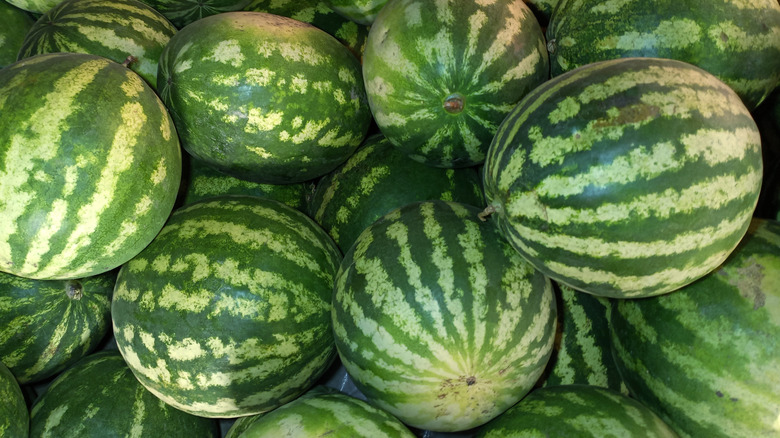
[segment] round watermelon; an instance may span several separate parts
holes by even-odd
[[[152,244],[120,269],[111,308],[114,331],[118,348],[141,383],[168,404],[194,415],[225,418],[256,414],[271,410],[301,395],[324,373],[336,356],[329,312],[333,281],[341,256],[336,246],[323,230],[302,212],[270,199],[246,196],[222,196],[208,199],[177,209]]]
[[[337,349],[342,362],[356,386],[372,404],[389,412],[408,425],[421,429],[446,432],[467,430],[483,424],[510,407],[530,391],[544,369],[550,356],[555,335],[556,307],[550,281],[521,258],[501,236],[495,226],[478,218],[480,209],[463,204],[437,200],[408,204],[387,214],[363,231],[343,259],[334,287],[332,317]]]
[[[683,437],[744,438],[767,438],[780,436],[780,288],[780,222],[754,218],[745,237],[727,260],[712,273],[677,291],[656,297],[617,301],[612,311],[610,323],[614,355],[618,368],[632,395],[652,409]]]
[[[647,406],[623,394],[602,387],[580,384],[571,384],[541,388],[535,390],[517,404],[478,431],[476,438],[564,437],[593,438],[613,437],[618,438],[677,438],[677,434]]]
[[[161,14],[148,5],[138,0],[65,0],[48,10],[34,24],[25,37],[18,54],[19,59],[45,53],[62,52],[88,53],[105,57],[121,63],[129,59],[129,68],[137,73],[155,89],[159,57],[164,47],[176,31],[175,27]]]
[[[116,269],[103,274],[74,280],[37,280],[24,278],[0,272],[0,361],[10,368],[20,383],[39,382],[57,374],[94,350],[107,335],[110,325],[110,305],[116,278]]]
[[[387,3],[371,27],[363,59],[363,71],[368,102],[377,125],[384,135],[403,153],[415,160],[436,167],[467,167],[482,163],[491,140],[502,120],[523,96],[549,77],[548,59],[543,33],[531,11],[522,0],[502,0],[486,2],[463,0],[436,3],[429,0],[395,0]]]
[[[3,121],[0,128],[0,271],[37,279],[72,279],[96,275],[118,267],[141,251],[160,230],[173,208],[181,177],[181,154],[178,138],[171,119],[154,90],[135,73],[118,63],[96,55],[69,53],[51,53],[26,58],[0,70],[0,111]]]
[[[715,269],[736,246],[747,229],[759,196],[763,170],[761,139],[755,121],[736,93],[720,80],[698,67],[676,60],[652,58],[623,58],[590,64],[551,79],[531,92],[505,119],[491,145],[484,169],[484,188],[489,206],[507,239],[532,264],[558,282],[595,295],[624,298],[658,295],[680,288]]]
[[[170,41],[163,53],[159,64],[158,89],[174,120],[184,148],[195,157],[232,176],[257,182],[278,184],[303,182],[320,176],[334,169],[351,155],[366,135],[371,118],[364,91],[359,61],[348,49],[327,33],[309,24],[289,18],[260,12],[230,12],[207,17],[180,30]]]
[[[66,436],[88,438],[157,436],[161,437],[200,438],[214,438],[217,434],[217,421],[188,414],[166,404],[144,388],[133,375],[120,354],[115,350],[105,350],[86,356],[56,378],[33,404],[30,415],[30,437],[62,437]]]

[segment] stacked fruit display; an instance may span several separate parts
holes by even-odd
[[[234,437],[323,436],[471,436],[780,437],[780,177],[780,5],[774,0],[708,0],[708,4],[662,0],[591,1],[343,0],[64,0],[18,0],[0,5],[0,113],[0,414],[1,436],[225,436]]]

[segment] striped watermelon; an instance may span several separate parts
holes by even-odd
[[[16,62],[0,71],[0,112],[4,120],[0,127],[0,270],[19,276],[41,279],[65,279],[91,276],[111,270],[130,259],[148,244],[161,228],[172,210],[181,177],[181,155],[176,131],[164,106],[153,90],[135,73],[117,63],[95,55],[67,53],[39,55]]]
[[[481,163],[500,122],[525,94],[548,78],[548,60],[543,33],[532,13],[522,0],[432,2],[428,0],[392,0],[384,7],[371,28],[363,58],[363,74],[370,107],[377,125],[385,136],[405,154],[418,161],[437,167],[465,167]]]
[[[546,28],[549,22],[553,12],[560,0],[526,0],[527,4],[534,13],[541,26]]]
[[[625,58],[590,64],[551,79],[531,93],[504,120],[491,146],[484,168],[484,187],[489,205],[506,237],[533,265],[561,283],[596,295],[622,298],[657,295],[679,288],[716,268],[734,248],[747,229],[756,204],[762,178],[761,140],[754,120],[737,95],[721,81],[697,67],[676,60],[647,58]]]
[[[587,385],[563,385],[538,389],[534,391],[512,408],[480,429],[475,438],[537,437],[618,438],[677,438],[677,434],[654,413],[644,405],[629,397],[609,389]]]
[[[220,172],[212,168],[201,161],[192,157],[188,154],[184,154],[184,173],[180,203],[185,206],[210,197],[225,195],[244,195],[264,197],[276,200],[302,211],[306,211],[308,204],[307,198],[311,193],[311,185],[306,183],[284,184],[286,185],[257,183],[250,181],[242,180]]]
[[[388,2],[388,0],[325,0],[330,7],[338,13],[350,20],[357,23],[368,26],[372,25],[380,11]]]
[[[160,13],[138,0],[64,0],[41,16],[26,35],[19,51],[19,59],[39,54],[58,52],[70,52],[87,53],[103,56],[120,63],[124,62],[131,55],[134,59],[128,65],[155,89],[159,57],[165,45],[176,32],[176,28]]]
[[[383,437],[390,438],[399,437],[414,438],[415,436],[404,424],[390,414],[363,401],[332,389],[320,386],[300,397],[253,421],[245,431],[239,435],[240,438],[291,437]]]
[[[181,30],[171,39],[160,60],[158,79],[160,94],[170,110],[180,135],[183,147],[195,157],[232,176],[263,183],[291,183],[307,181],[331,171],[350,156],[366,136],[371,117],[365,98],[359,63],[349,50],[334,38],[316,27],[290,18],[257,12],[231,12],[205,18]]]
[[[160,12],[178,28],[180,29],[194,22],[206,17],[227,12],[243,10],[252,0],[142,0]]]
[[[329,314],[333,280],[341,258],[336,246],[323,230],[301,212],[273,200],[246,196],[225,196],[205,200],[176,210],[162,231],[149,246],[120,270],[111,309],[117,345],[136,376],[147,388],[172,406],[196,415],[225,418],[255,414],[273,409],[302,394],[327,368],[336,356]]]
[[[0,401],[0,436],[7,438],[28,438],[29,428],[29,414],[23,393],[16,379],[9,369],[0,361]]]
[[[45,13],[49,9],[53,7],[58,4],[62,0],[4,0],[8,3],[14,6],[23,10],[28,11],[36,15]]]
[[[683,437],[764,438],[780,436],[780,311],[780,222],[755,218],[744,239],[724,264],[704,278],[670,294],[642,299],[618,301],[613,308],[610,321],[615,358],[621,373],[632,395],[655,411]]]
[[[725,0],[707,2],[705,7],[699,0],[596,0],[592,1],[572,0],[560,0],[547,29],[547,35],[552,76],[593,62],[626,57],[648,57],[671,58],[691,63],[713,74],[734,89],[752,111],[780,82],[780,3],[776,0]]]
[[[612,357],[608,319],[608,310],[611,305],[608,299],[577,291],[563,285],[553,284],[557,300],[558,316],[556,338],[552,355],[540,382],[544,387],[575,384],[583,384],[607,388],[627,394],[627,390]]]
[[[360,58],[364,49],[368,33],[368,27],[345,18],[338,14],[323,0],[254,0],[243,10],[269,13],[292,18],[304,22],[309,23],[323,30],[337,39],[351,50],[356,57]]]
[[[93,351],[104,338],[110,326],[110,305],[117,272],[113,270],[103,274],[76,280],[32,280],[0,272],[0,361],[7,365],[21,383],[37,382],[55,375]]]
[[[362,231],[382,216],[394,209],[412,202],[434,199],[460,202],[480,207],[484,206],[480,177],[474,168],[452,169],[435,168],[411,160],[399,151],[380,133],[368,138],[356,153],[337,169],[325,176],[317,183],[310,206],[310,215],[327,231],[344,253],[348,250]]]
[[[12,5],[6,1],[0,1],[0,21],[3,25],[0,28],[0,69],[16,61],[18,52],[27,33],[35,22],[32,16],[27,12]]]
[[[165,404],[148,391],[137,381],[117,350],[106,350],[89,355],[58,376],[33,405],[30,416],[30,437],[81,437],[85,438],[124,437],[148,437],[214,438],[217,433],[217,424],[215,420],[193,416]]]
[[[391,413],[410,426],[431,431],[463,431],[483,424],[511,406],[529,391],[541,374],[550,356],[555,330],[556,307],[550,281],[524,261],[502,238],[495,227],[478,219],[479,209],[469,205],[443,201],[425,201],[406,205],[385,215],[363,232],[344,258],[335,282],[332,315],[337,349],[342,362],[357,387],[371,403]]]

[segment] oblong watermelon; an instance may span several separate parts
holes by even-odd
[[[368,138],[347,161],[318,181],[310,203],[310,215],[327,231],[345,254],[362,231],[382,216],[392,210],[413,202],[435,199],[459,202],[480,207],[485,206],[479,173],[473,168],[451,169],[436,168],[411,160],[399,151],[380,133]]]
[[[716,270],[699,280],[675,292],[651,298],[617,301],[612,311],[610,323],[614,355],[618,368],[632,395],[653,410],[683,437],[744,438],[778,437],[780,430],[780,222],[754,218],[747,233],[731,256]]]
[[[645,405],[623,394],[601,387],[579,384],[546,387],[535,390],[517,404],[478,431],[475,438],[545,437],[610,438],[677,438],[675,431]]]
[[[327,33],[307,23],[271,14],[247,11],[225,13],[207,17],[180,30],[170,41],[162,55],[159,65],[158,80],[160,94],[170,111],[185,149],[195,157],[234,177],[264,183],[296,183],[316,178],[334,169],[351,155],[366,135],[371,117],[364,90],[359,61],[348,49]]]
[[[88,53],[105,57],[121,63],[133,57],[128,66],[142,77],[155,89],[159,58],[164,47],[176,32],[176,28],[161,14],[150,6],[138,0],[65,0],[48,10],[34,24],[25,37],[18,54],[19,60],[38,54],[58,52]]]
[[[388,3],[371,27],[363,59],[363,71],[368,101],[377,126],[388,139],[406,155],[417,161],[436,167],[467,167],[482,163],[491,140],[501,121],[520,99],[549,76],[548,60],[543,34],[533,14],[522,0],[503,0],[487,2],[464,0],[436,3],[429,0],[397,0]]]
[[[5,273],[0,273],[0,361],[7,365],[21,383],[31,383],[40,381],[55,375],[93,351],[109,332],[111,299],[116,279],[116,270],[95,276],[73,280],[36,280],[19,277]]]
[[[408,425],[431,431],[462,431],[481,425],[513,405],[531,389],[549,360],[555,333],[556,308],[550,281],[519,256],[491,224],[478,219],[478,207],[438,200],[408,204],[387,214],[363,231],[344,258],[335,281],[332,315],[336,344],[341,360],[356,386],[372,404],[386,410]]]
[[[166,404],[144,388],[135,377],[117,350],[105,350],[86,356],[56,378],[33,404],[30,414],[30,437],[62,437],[67,436],[87,438],[152,436],[190,438],[215,438],[218,426],[215,420],[190,415]]]
[[[760,134],[750,113],[735,92],[708,72],[678,60],[649,58],[625,58],[589,64],[549,80],[529,94],[503,122],[490,148],[483,172],[486,197],[503,232],[517,250],[535,266],[560,283],[597,295],[624,298],[663,294],[688,284],[716,268],[732,251],[746,231],[759,196],[763,169]]]
[[[713,74],[734,89],[750,110],[755,109],[780,83],[780,3],[776,0],[722,0],[703,3],[698,0],[597,0],[592,1],[560,0],[548,26],[547,33],[551,70],[553,76],[593,62],[626,57],[651,57],[675,59],[693,64]]]
[[[173,208],[181,177],[181,153],[176,132],[168,112],[152,88],[134,72],[106,58],[88,54],[52,53],[26,58],[0,70],[0,112],[4,121],[0,126],[0,271],[35,279],[70,279],[96,275],[118,267],[142,250],[160,230]]]
[[[119,349],[140,382],[168,404],[195,415],[226,418],[255,414],[273,409],[297,397],[316,382],[336,356],[329,312],[333,281],[341,256],[336,246],[323,230],[302,212],[273,200],[247,196],[224,196],[207,199],[176,210],[164,228],[149,246],[120,270],[111,308],[114,332]]]

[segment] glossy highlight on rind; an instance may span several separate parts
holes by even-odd
[[[503,122],[489,150],[482,179],[487,199],[505,236],[532,264],[560,283],[595,295],[628,298],[663,294],[696,280],[718,266],[732,251],[746,231],[757,202],[763,171],[760,135],[750,113],[733,90],[707,72],[681,61],[651,58],[626,58],[590,64],[549,80],[529,94]]]
[[[493,224],[478,220],[479,208],[443,200],[412,203],[388,213],[364,231],[345,256],[335,281],[332,315],[336,344],[342,362],[357,387],[371,403],[388,411],[408,425],[431,431],[463,431],[483,424],[516,402],[529,391],[541,374],[550,356],[555,330],[556,308],[550,281],[521,258],[501,237]]]
[[[181,153],[175,128],[163,104],[149,85],[136,74],[120,64],[96,55],[69,53],[52,53],[26,58],[0,70],[0,109],[4,121],[0,129],[0,270],[16,275],[38,279],[70,279],[96,275],[114,269],[131,258],[147,245],[162,227],[173,207],[181,177]]]
[[[111,310],[116,341],[120,351],[141,383],[168,404],[195,415],[224,418],[255,414],[271,410],[297,397],[310,387],[336,357],[329,313],[333,279],[341,259],[339,251],[325,232],[303,213],[276,201],[251,196],[223,196],[204,200],[178,209],[153,242],[120,270]]]

